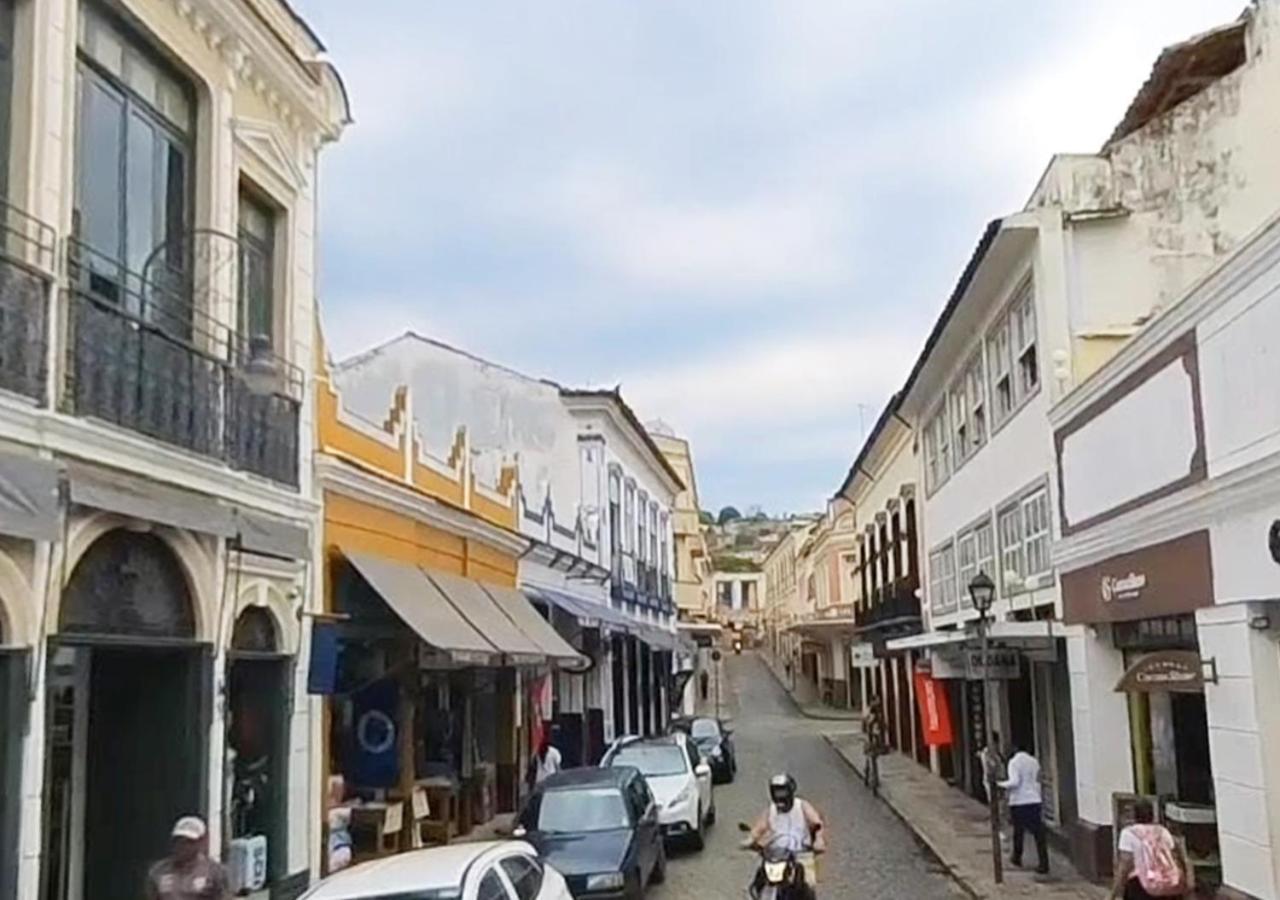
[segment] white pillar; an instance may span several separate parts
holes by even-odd
[[[1110,826],[1112,819],[1112,793],[1133,791],[1130,731],[1126,696],[1113,690],[1124,670],[1122,653],[1114,648],[1110,640],[1110,626],[1101,625],[1068,638],[1067,644],[1072,698],[1078,811],[1080,819],[1095,825]]]
[[[1233,604],[1198,611],[1197,622],[1201,656],[1215,661],[1219,683],[1206,685],[1205,694],[1217,813],[1217,823],[1225,884],[1249,895],[1270,900],[1280,897],[1280,862],[1275,851],[1280,844],[1280,771],[1274,762],[1280,757],[1280,657],[1275,630],[1260,631],[1250,627],[1250,616],[1269,613],[1274,622],[1275,612],[1261,605]]]

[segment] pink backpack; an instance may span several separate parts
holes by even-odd
[[[1135,871],[1143,890],[1149,895],[1155,897],[1177,897],[1186,892],[1183,873],[1171,845],[1171,837],[1163,826],[1151,824],[1131,826],[1140,843],[1139,851],[1134,854]]]

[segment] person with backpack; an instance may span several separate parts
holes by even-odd
[[[1193,888],[1193,872],[1182,847],[1167,828],[1154,822],[1153,808],[1149,800],[1139,799],[1134,806],[1134,823],[1122,829],[1118,838],[1118,857],[1113,885],[1110,897],[1128,900],[1142,900],[1153,898],[1186,897]]]

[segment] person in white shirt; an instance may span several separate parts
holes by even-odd
[[[562,755],[553,743],[558,736],[558,729],[553,727],[544,733],[541,745],[531,761],[532,777],[532,783],[535,787],[549,777],[562,769]]]
[[[1016,751],[1008,763],[1008,776],[1006,780],[999,782],[998,786],[1006,791],[1013,831],[1012,866],[1021,867],[1025,832],[1030,831],[1035,841],[1038,858],[1037,872],[1048,875],[1049,865],[1042,809],[1041,768],[1037,760],[1021,745],[1015,745]]]

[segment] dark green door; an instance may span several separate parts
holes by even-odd
[[[168,853],[170,829],[179,816],[204,813],[206,758],[204,735],[207,731],[208,655],[199,649],[149,649],[96,646],[91,656],[85,829],[84,900],[113,900],[141,896],[148,866]]]
[[[287,875],[287,789],[293,661],[285,656],[237,654],[231,664],[228,678],[230,706],[228,744],[236,753],[235,776],[231,805],[233,837],[262,834],[268,838],[268,880],[273,883]]]
[[[27,731],[27,712],[29,707],[26,686],[28,655],[27,650],[0,650],[0,897],[17,897],[18,832],[21,815],[21,779],[23,739]]]

